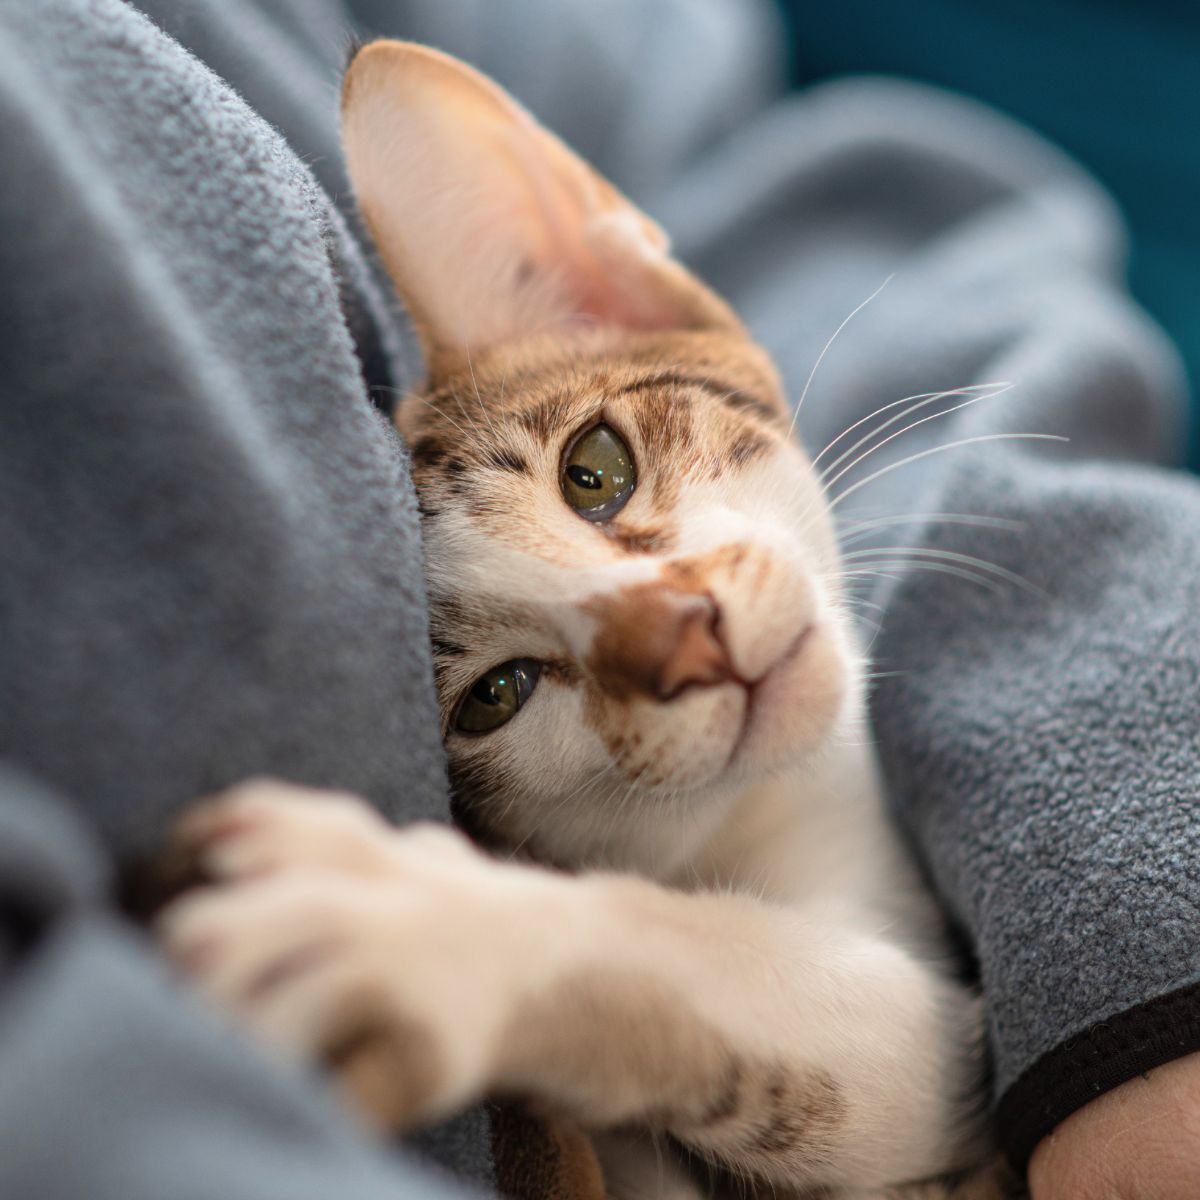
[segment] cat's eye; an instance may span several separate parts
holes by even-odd
[[[454,719],[455,729],[472,734],[488,733],[507,723],[529,699],[538,681],[541,666],[529,658],[506,662],[484,673],[474,684],[460,703]]]
[[[600,424],[590,429],[577,439],[565,457],[562,473],[562,491],[567,502],[580,516],[593,521],[604,521],[616,514],[627,502],[636,485],[636,472],[631,453],[623,440],[608,425]]]

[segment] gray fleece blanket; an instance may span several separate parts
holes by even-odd
[[[252,773],[357,789],[397,819],[445,815],[446,794],[432,699],[416,515],[403,451],[376,409],[420,372],[400,314],[356,233],[336,145],[337,64],[350,32],[415,36],[467,57],[500,79],[667,226],[682,257],[736,303],[804,399],[799,428],[815,452],[858,419],[907,396],[1002,380],[1010,391],[943,399],[874,435],[878,449],[833,485],[878,670],[874,713],[897,810],[976,960],[987,991],[998,1112],[1015,1158],[1089,1095],[1200,1045],[1196,936],[1200,701],[1200,486],[1163,468],[1180,452],[1181,377],[1172,349],[1123,294],[1121,222],[1104,195],[1056,152],[988,111],[905,83],[855,78],[784,96],[781,40],[770,5],[742,0],[352,0],[161,0],[135,9],[120,0],[0,0],[0,760],[0,1129],[0,1196],[99,1200],[430,1195],[449,1186],[403,1155],[368,1144],[314,1078],[249,1046],[189,998],[110,904],[113,873],[153,848],[184,801]],[[486,1185],[490,1169],[477,1113],[425,1139],[419,1151]],[[889,276],[893,279],[822,354],[832,333]],[[869,421],[824,456],[829,463],[874,425]],[[1008,439],[1023,433],[1066,435],[1070,443]]]

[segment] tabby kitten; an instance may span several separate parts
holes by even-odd
[[[960,1172],[984,1158],[979,1003],[951,974],[938,915],[887,822],[864,712],[864,662],[840,591],[838,547],[816,474],[795,441],[776,371],[728,307],[669,257],[663,232],[490,81],[445,54],[386,40],[364,48],[351,63],[343,91],[344,148],[361,210],[421,336],[429,384],[398,406],[423,513],[437,687],[458,821],[504,861],[441,829],[390,830],[362,804],[270,783],[245,786],[190,818],[184,834],[227,886],[184,901],[166,918],[166,938],[210,992],[267,1036],[302,1054],[330,1057],[349,1092],[382,1123],[405,1126],[443,1116],[486,1094],[529,1094],[596,1131],[651,1130],[767,1189],[853,1194]],[[599,1138],[611,1193],[687,1192],[687,1179],[621,1135]]]

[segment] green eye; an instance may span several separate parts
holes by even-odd
[[[562,471],[562,490],[567,503],[585,519],[596,521],[604,520],[614,515],[625,505],[636,485],[636,473],[632,457],[625,443],[609,426],[601,424],[593,428],[578,438],[567,455]]]
[[[510,720],[526,702],[536,686],[540,673],[540,665],[533,660],[522,659],[507,662],[491,669],[478,679],[461,702],[454,719],[455,728],[461,732],[479,734],[491,732]]]

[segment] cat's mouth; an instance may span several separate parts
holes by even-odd
[[[757,679],[750,681],[738,681],[745,690],[746,696],[740,727],[729,753],[724,770],[740,765],[755,739],[754,735],[761,724],[765,710],[773,703],[775,687],[783,676],[788,674],[812,642],[816,631],[815,623],[809,623],[786,645],[781,654]]]

